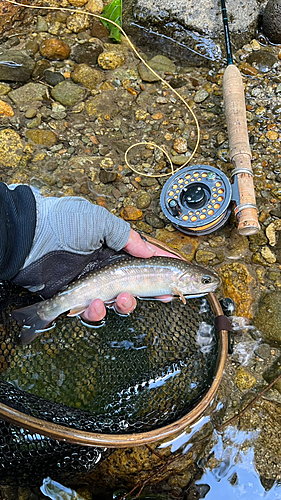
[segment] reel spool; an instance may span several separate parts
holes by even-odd
[[[231,211],[230,203],[232,198],[232,188],[228,179],[224,173],[213,167],[206,165],[196,165],[196,166],[184,168],[174,174],[165,184],[162,190],[160,200],[162,211],[175,227],[184,233],[190,235],[205,235],[215,231],[224,225],[230,215]]]

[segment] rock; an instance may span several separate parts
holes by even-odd
[[[139,74],[142,80],[146,82],[155,82],[159,80],[159,77],[157,76],[153,73],[142,63],[141,62],[138,66],[138,68]]]
[[[200,103],[206,100],[209,96],[209,94],[206,89],[202,88],[197,91],[194,97],[194,102],[196,103]]]
[[[26,112],[25,115],[25,116],[27,119],[31,119],[35,117],[37,113],[37,109],[32,107],[29,107]]]
[[[188,156],[180,155],[175,155],[171,157],[173,164],[181,166],[182,165],[188,160]]]
[[[265,73],[271,70],[273,65],[277,63],[277,59],[274,54],[273,54],[267,50],[258,50],[260,51],[255,51],[247,58],[247,62],[251,65],[255,64],[254,65],[257,70],[262,73]],[[281,13],[281,8],[280,11]]]
[[[254,376],[245,370],[244,367],[240,366],[237,369],[235,377],[235,383],[238,388],[242,391],[246,391],[252,388],[256,384],[256,380]]]
[[[31,75],[35,65],[35,61],[29,56],[25,54],[21,51],[11,50],[4,51],[0,56],[0,81],[7,81],[24,82],[28,81]]]
[[[28,130],[26,133],[26,137],[32,142],[36,144],[41,145],[48,147],[50,147],[57,143],[57,137],[55,133],[51,131],[47,130],[37,129],[33,129],[35,130]]]
[[[10,117],[14,116],[14,112],[12,108],[9,104],[4,101],[0,100],[0,117],[3,116]]]
[[[109,32],[105,26],[99,21],[98,20],[94,20],[92,24],[91,31],[91,35],[96,38],[98,38],[103,41],[108,41],[109,33]]]
[[[102,52],[98,57],[98,63],[101,68],[107,70],[112,70],[120,67],[124,65],[125,61],[125,59],[123,55],[115,52]]]
[[[149,193],[145,192],[143,192],[137,199],[136,203],[137,207],[137,208],[142,209],[148,208],[150,206],[152,199]]]
[[[47,32],[48,30],[48,24],[45,17],[38,15],[37,19],[37,23],[35,29],[36,32]]]
[[[263,339],[269,342],[277,343],[281,344],[281,292],[276,291],[270,294],[265,295],[261,301],[259,305],[258,311],[253,321],[254,324],[258,329],[261,333]]]
[[[50,38],[41,42],[39,49],[42,56],[45,57],[50,60],[63,60],[68,58],[70,54],[70,49],[69,45],[65,42],[59,39],[55,38]]]
[[[198,238],[192,236],[192,237],[185,235],[179,231],[175,230],[176,231],[171,232],[166,229],[161,229],[157,231],[156,236],[157,239],[169,245],[170,247],[179,251],[190,261],[192,261],[199,246],[200,242]]]
[[[51,62],[45,59],[41,59],[36,62],[34,69],[32,73],[32,77],[35,79],[41,78],[45,76],[44,75],[45,71],[51,67]]]
[[[47,69],[44,73],[44,76],[47,84],[48,83],[50,85],[55,86],[59,83],[65,80],[64,76],[61,73],[53,71]]]
[[[14,131],[10,129],[5,129],[0,131],[0,163],[5,167],[9,167],[13,168],[18,166],[23,154],[23,144],[19,135]]]
[[[158,229],[162,229],[164,226],[165,225],[162,219],[152,212],[148,212],[145,216],[145,220],[148,224],[154,228]]]
[[[86,64],[79,64],[71,74],[72,80],[77,83],[80,83],[91,90],[96,89],[97,85],[99,85],[105,78],[103,72],[97,69],[91,67]]]
[[[80,64],[84,63],[88,65],[94,65],[97,63],[98,57],[103,51],[103,45],[101,41],[97,38],[91,40],[91,42],[84,42],[86,43],[76,45],[72,50],[71,54],[74,61]]]
[[[153,232],[153,228],[150,225],[143,221],[138,221],[136,224],[138,230],[147,234],[151,234]]]
[[[279,219],[277,219],[275,220],[267,226],[266,231],[266,235],[269,241],[269,245],[271,246],[275,246],[276,244],[276,231],[280,231],[281,229],[281,220]]]
[[[223,24],[221,18],[221,7],[220,2],[215,3],[211,0],[155,0],[131,0],[127,8],[123,28],[130,33],[131,25],[135,23],[146,29],[142,30],[143,42],[150,42],[157,51],[157,44],[168,53],[177,54],[178,59],[182,56],[194,61],[203,61],[183,48],[184,45],[198,51],[203,55],[213,60],[220,60],[225,50],[225,45],[223,33]],[[266,4],[266,0],[241,0],[238,9],[236,0],[228,0],[227,5],[228,18],[231,19],[231,41],[238,48],[252,39],[256,32],[262,5]],[[179,44],[169,43],[169,38],[179,42]],[[163,45],[163,39],[160,35],[165,35],[165,45]]]
[[[143,215],[142,211],[135,207],[136,206],[129,205],[124,208],[123,208],[121,212],[121,216],[124,220],[129,221],[136,221],[142,219]]]
[[[86,10],[92,13],[94,13],[98,14],[102,13],[104,5],[102,0],[89,0],[86,5]]]
[[[11,88],[8,84],[0,83],[0,95],[4,95],[8,94],[11,90]]]
[[[69,81],[63,81],[57,85],[51,90],[51,94],[54,99],[60,103],[65,106],[72,106],[84,98],[85,94],[85,89],[82,88]]]
[[[35,83],[31,82],[15,90],[12,90],[8,95],[11,100],[18,106],[25,104],[32,101],[42,101],[46,96],[46,86],[39,83]]]
[[[196,253],[196,262],[205,266],[208,266],[209,263],[216,258],[216,254],[213,252],[208,251],[204,250],[198,250]]]
[[[84,14],[76,13],[71,13],[67,18],[67,23],[66,21],[67,28],[71,31],[75,33],[78,33],[85,30],[89,28],[90,22],[89,16]]]
[[[255,76],[258,72],[258,70],[252,66],[247,62],[243,62],[239,64],[239,69],[243,74],[251,76]]]
[[[38,52],[39,48],[39,45],[37,41],[35,40],[28,40],[26,44],[25,45],[25,49],[30,55],[34,55]]]
[[[273,251],[267,246],[263,246],[261,249],[260,253],[267,263],[272,264],[276,262],[276,257]]]
[[[249,319],[253,319],[254,290],[255,285],[255,281],[244,264],[237,262],[230,264],[225,264],[220,268],[219,272],[222,279],[223,295],[230,298],[235,302],[236,308],[236,315],[245,317]]]
[[[102,183],[105,184],[113,182],[117,179],[117,173],[103,169],[101,169],[99,173],[99,178]]]
[[[176,66],[170,59],[165,56],[161,55],[157,55],[151,59],[148,64],[151,68],[157,72],[171,73],[175,73],[176,71]]]
[[[268,0],[268,1],[264,10],[262,22],[264,35],[267,36],[272,43],[279,44],[281,43],[281,0]]]
[[[182,154],[186,152],[187,150],[187,140],[183,138],[178,138],[174,140],[173,148],[177,153]]]
[[[70,4],[76,7],[80,7],[84,6],[87,2],[87,0],[68,0]]]

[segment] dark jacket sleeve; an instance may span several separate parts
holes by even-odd
[[[30,187],[26,185],[22,185],[18,186],[14,189],[10,189],[6,184],[0,182],[0,280],[10,280],[18,273],[30,251],[33,241],[36,225],[36,204],[34,195]]]

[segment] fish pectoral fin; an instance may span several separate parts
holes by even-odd
[[[184,304],[186,304],[186,300],[183,294],[176,288],[174,290],[174,294],[179,296],[183,303]]]
[[[75,308],[69,311],[70,312],[66,315],[69,317],[73,317],[78,315],[84,312],[86,308],[85,306],[81,306],[76,308]]]

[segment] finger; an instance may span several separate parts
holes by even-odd
[[[117,311],[121,314],[128,314],[134,310],[137,304],[136,298],[127,292],[124,292],[117,296],[116,301],[114,306],[116,310]]]
[[[81,316],[84,319],[92,322],[96,322],[101,320],[105,317],[106,313],[106,309],[104,304],[102,300],[100,299],[96,299],[92,301],[88,307]]]

